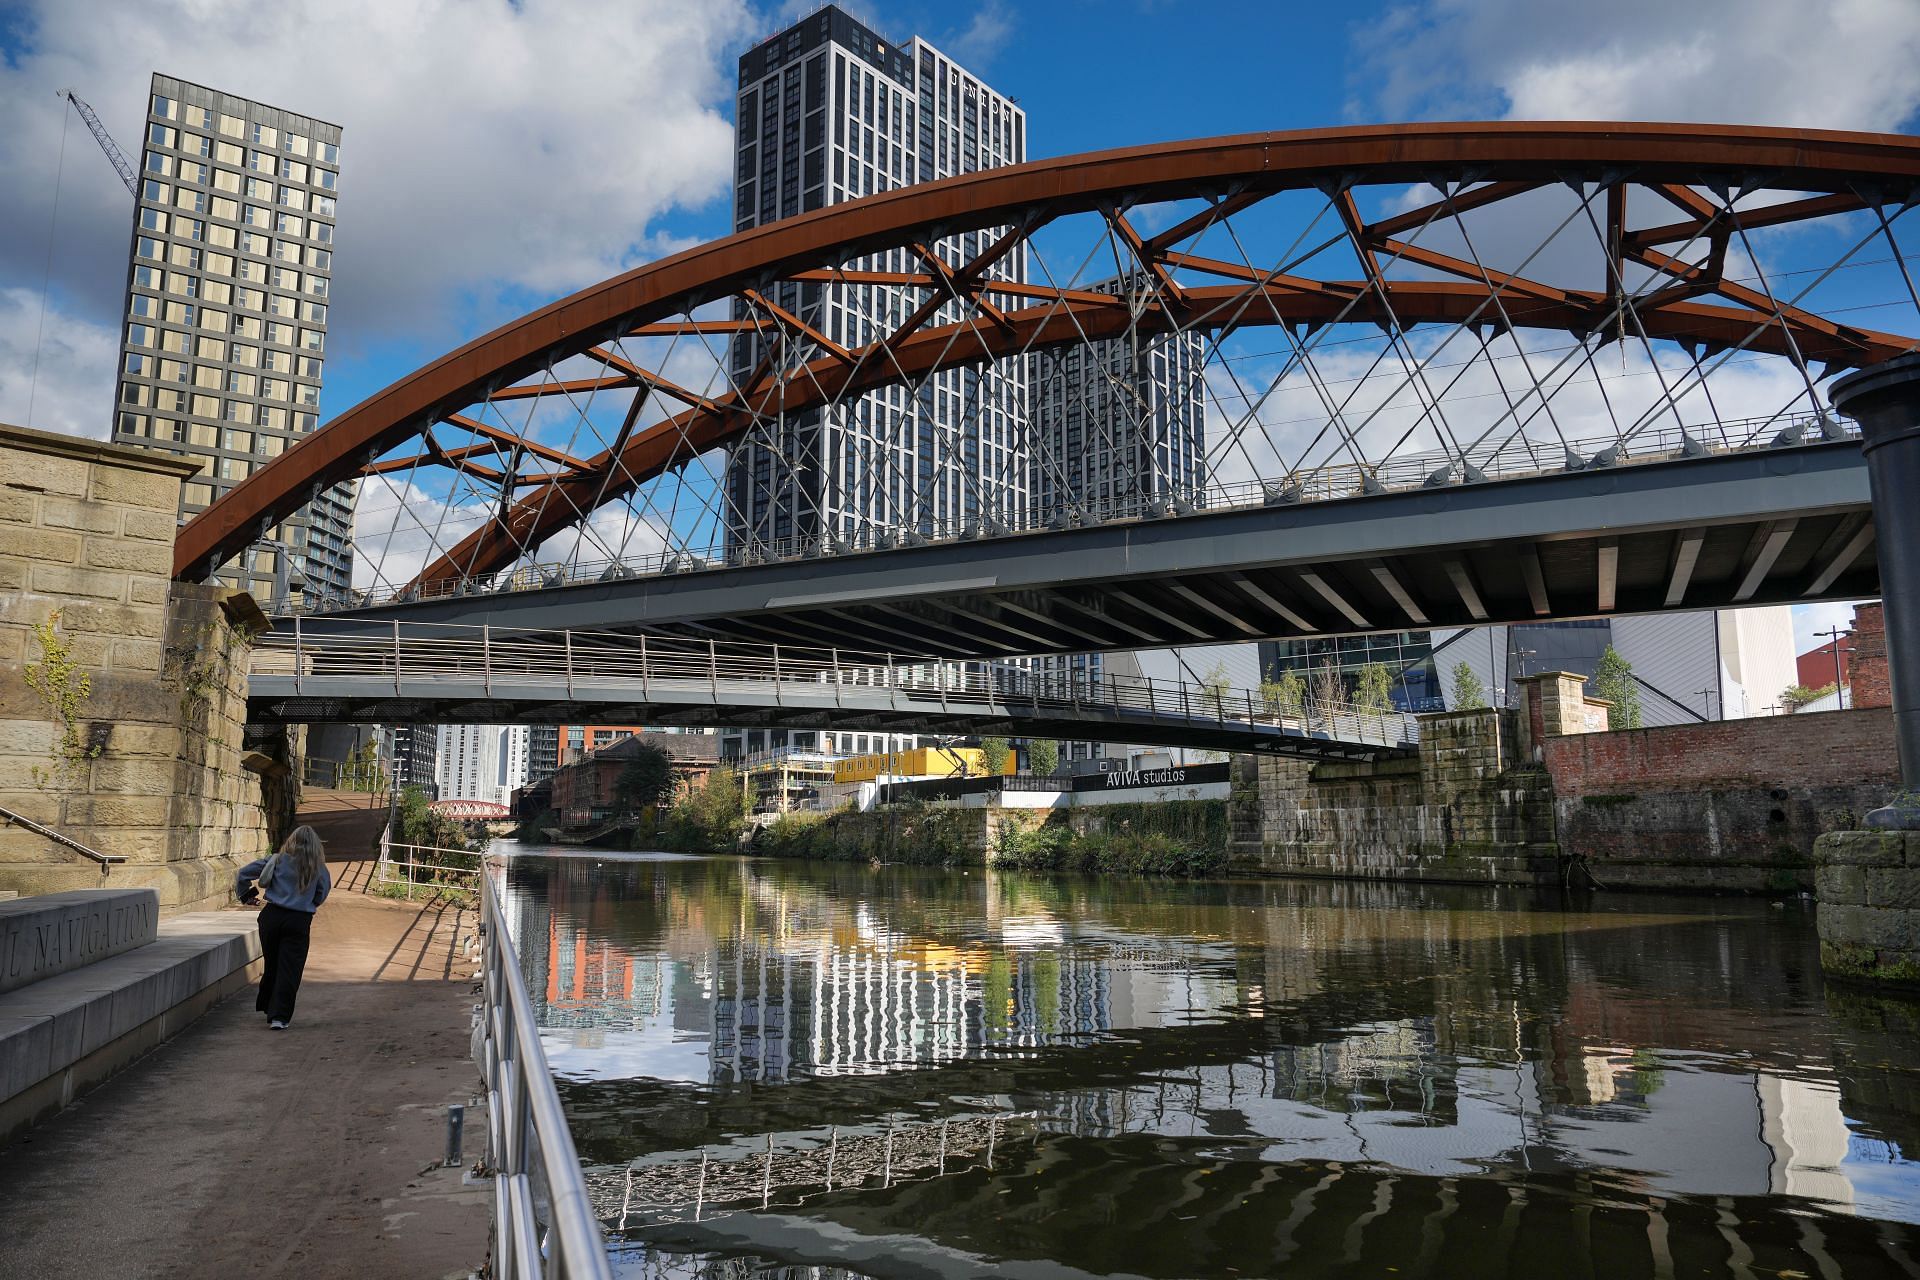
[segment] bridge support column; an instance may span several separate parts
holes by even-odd
[[[1920,354],[1909,354],[1850,374],[1835,383],[1830,394],[1834,409],[1860,421],[1868,468],[1884,607],[1886,649],[1903,789],[1909,796],[1920,792]],[[1903,802],[1868,815],[1868,826],[1920,830],[1920,807],[1902,797]]]
[[[1830,394],[1835,409],[1860,421],[1870,482],[1884,610],[1886,658],[1903,788],[1891,804],[1865,815],[1867,830],[1823,834],[1815,843],[1816,890],[1822,968],[1831,977],[1902,987],[1920,982],[1920,804],[1914,797],[1920,790],[1920,354],[1909,354],[1838,379]]]

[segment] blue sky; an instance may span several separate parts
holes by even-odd
[[[465,339],[611,273],[725,232],[734,63],[742,49],[817,6],[752,0],[291,0],[266,7],[239,0],[0,0],[0,98],[13,125],[0,140],[0,418],[61,430],[104,433],[127,252],[128,198],[78,122],[68,120],[53,91],[70,84],[93,103],[124,147],[137,149],[147,73],[156,69],[341,122],[343,174],[325,413],[334,414]],[[1520,0],[1423,0],[1335,5],[1068,0],[1040,3],[855,0],[846,7],[893,40],[923,34],[1023,104],[1033,158],[1182,137],[1402,119],[1523,117],[1709,120],[1883,130],[1912,129],[1920,98],[1920,6],[1909,0],[1691,0],[1617,0],[1605,6]]]

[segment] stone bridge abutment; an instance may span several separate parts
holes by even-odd
[[[152,888],[167,914],[225,903],[235,866],[262,853],[290,820],[294,801],[286,737],[249,752],[244,736],[250,641],[268,623],[250,597],[214,587],[175,583],[171,575],[180,486],[197,465],[159,452],[0,426],[0,806],[106,854],[127,859],[108,870],[20,825],[0,829],[0,890],[32,895],[84,888]]]

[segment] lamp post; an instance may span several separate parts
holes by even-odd
[[[1817,637],[1829,638],[1831,642],[1835,674],[1835,689],[1838,709],[1846,709],[1846,686],[1842,660],[1842,640],[1851,637],[1851,631],[1842,631],[1836,627],[1824,632],[1816,633]],[[1843,652],[1851,653],[1850,647]]]

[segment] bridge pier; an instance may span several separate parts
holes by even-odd
[[[1816,841],[1815,856],[1822,969],[1831,977],[1902,986],[1920,984],[1920,352],[1864,368],[1837,381],[1830,392],[1834,408],[1860,422],[1871,490],[1885,622],[1885,649],[1902,787],[1891,803],[1865,815],[1866,830],[1829,833]]]
[[[1865,368],[1838,380],[1830,391],[1834,409],[1860,422],[1869,477],[1884,609],[1886,648],[1903,787],[1909,796],[1920,792],[1920,352]],[[1920,830],[1920,804],[1903,798],[1868,818],[1868,826]]]
[[[248,748],[244,733],[249,649],[266,620],[246,595],[168,580],[180,487],[195,465],[160,452],[0,426],[0,808],[22,819],[0,831],[0,889],[29,896],[85,888],[152,888],[164,914],[227,903],[235,867],[265,851],[292,811],[294,783],[285,761]]]

